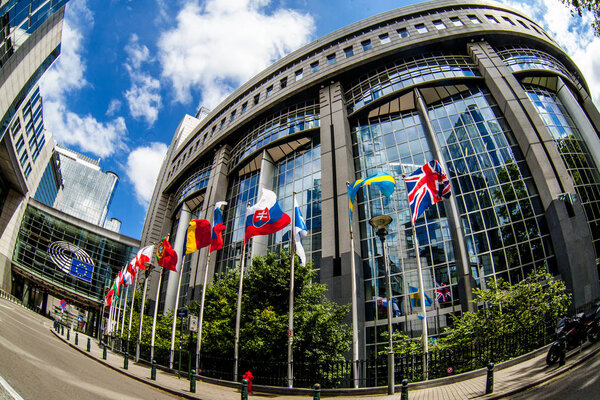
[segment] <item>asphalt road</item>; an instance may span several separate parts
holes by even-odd
[[[590,400],[600,398],[600,356],[597,355],[569,371],[546,383],[524,392],[510,398],[516,400],[524,399],[547,400],[557,399],[564,400],[579,400],[583,399]]]
[[[52,321],[38,315],[16,304],[0,299],[0,376],[25,400],[52,400],[121,399],[125,400],[176,399],[180,398],[131,379],[96,362],[63,343],[51,334]],[[0,389],[0,399],[4,399],[6,394]]]

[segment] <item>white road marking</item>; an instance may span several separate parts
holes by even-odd
[[[0,378],[0,383],[9,395],[15,400],[24,400],[8,383],[1,375]]]

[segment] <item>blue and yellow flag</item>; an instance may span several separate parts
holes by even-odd
[[[419,289],[417,287],[409,286],[411,306],[415,308],[421,306],[421,297]],[[433,302],[431,298],[426,294],[425,295],[425,305],[427,306],[431,306]]]
[[[395,179],[391,175],[381,172],[377,172],[363,179],[359,179],[348,185],[349,208],[350,212],[350,222],[352,225],[352,218],[355,198],[358,191],[363,185],[371,185],[375,186],[387,197],[391,196],[395,188]]]

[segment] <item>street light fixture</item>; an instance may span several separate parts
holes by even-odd
[[[395,379],[394,372],[394,356],[392,334],[392,298],[390,274],[389,270],[387,253],[385,243],[385,239],[388,233],[387,227],[393,220],[391,216],[383,214],[383,215],[374,216],[369,221],[370,225],[376,229],[376,234],[380,239],[382,244],[384,264],[386,284],[387,318],[389,342],[388,361],[388,394],[394,394]]]

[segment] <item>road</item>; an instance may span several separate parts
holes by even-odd
[[[590,359],[571,370],[544,384],[510,398],[517,400],[525,399],[548,400],[558,399],[564,400],[596,399],[600,398],[600,374],[598,373],[600,366],[600,356],[596,355]]]
[[[0,298],[0,382],[5,381],[25,400],[106,399],[140,400],[157,399],[181,399],[179,398],[127,377],[96,362],[68,346],[51,334],[52,321],[36,314],[15,304]],[[16,396],[8,396],[0,383],[0,399],[10,399]]]

